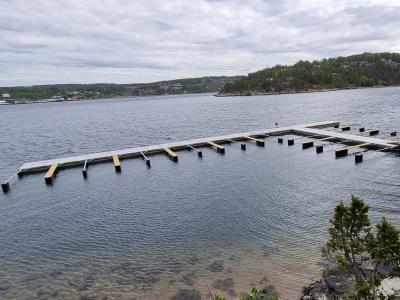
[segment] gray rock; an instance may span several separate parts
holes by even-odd
[[[5,281],[1,280],[0,283],[0,291],[6,291],[10,288],[10,284],[9,282],[4,280]]]
[[[347,293],[351,293],[354,289],[354,284],[355,284],[353,279],[343,272],[336,268],[337,269],[332,269],[325,272],[325,280],[328,287],[334,294],[338,295],[342,295]]]
[[[234,286],[234,282],[232,278],[226,278],[224,279],[218,279],[213,282],[213,287],[220,290],[225,291],[227,291],[233,288]]]
[[[208,266],[207,269],[211,271],[212,272],[222,272],[224,269],[224,261],[222,260],[216,260]]]
[[[177,294],[170,298],[172,300],[201,300],[202,298],[201,294],[199,291],[195,290],[180,289]]]

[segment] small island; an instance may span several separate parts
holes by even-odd
[[[299,60],[295,65],[278,65],[252,73],[233,82],[226,83],[222,89],[216,96],[244,96],[307,92],[326,91],[367,87],[400,85],[400,53],[362,53],[364,54],[310,61]]]

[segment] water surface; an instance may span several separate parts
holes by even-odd
[[[207,300],[208,288],[234,298],[255,286],[277,291],[284,299],[295,299],[301,291],[301,287],[319,276],[320,250],[327,238],[326,231],[334,206],[341,200],[347,201],[352,193],[361,196],[371,205],[371,217],[376,220],[385,215],[399,227],[400,184],[399,157],[394,154],[366,151],[363,164],[355,165],[353,157],[335,160],[333,152],[337,145],[327,143],[323,154],[317,156],[314,149],[302,150],[299,139],[293,147],[277,144],[276,138],[266,139],[265,149],[249,143],[244,153],[238,144],[227,145],[224,157],[209,149],[203,149],[204,158],[199,160],[194,153],[181,151],[178,165],[163,156],[151,156],[152,169],[147,169],[143,161],[136,159],[122,161],[122,174],[116,175],[111,164],[102,164],[89,167],[89,179],[83,181],[80,168],[61,171],[53,186],[45,186],[42,174],[30,175],[12,185],[10,194],[0,194],[0,295],[2,299],[76,299],[87,296],[114,299],[168,299],[181,291],[181,295],[201,295]],[[328,120],[335,120],[381,130],[380,137],[386,137],[400,125],[400,88],[382,88],[293,95],[215,98],[211,95],[189,95],[8,106],[0,106],[0,123],[3,141],[0,145],[0,169],[3,180],[24,162],[232,133],[275,127],[275,121],[281,126]]]

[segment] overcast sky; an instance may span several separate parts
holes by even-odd
[[[85,0],[0,0],[0,86],[44,84],[49,83],[83,83],[104,82],[127,83],[155,81],[169,79],[210,75],[230,75],[243,74],[277,64],[291,64],[300,59],[314,59],[365,52],[390,51],[400,52],[400,0],[275,0]]]

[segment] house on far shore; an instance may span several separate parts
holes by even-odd
[[[10,98],[10,94],[8,93],[4,93],[3,95],[2,93],[2,98]]]

